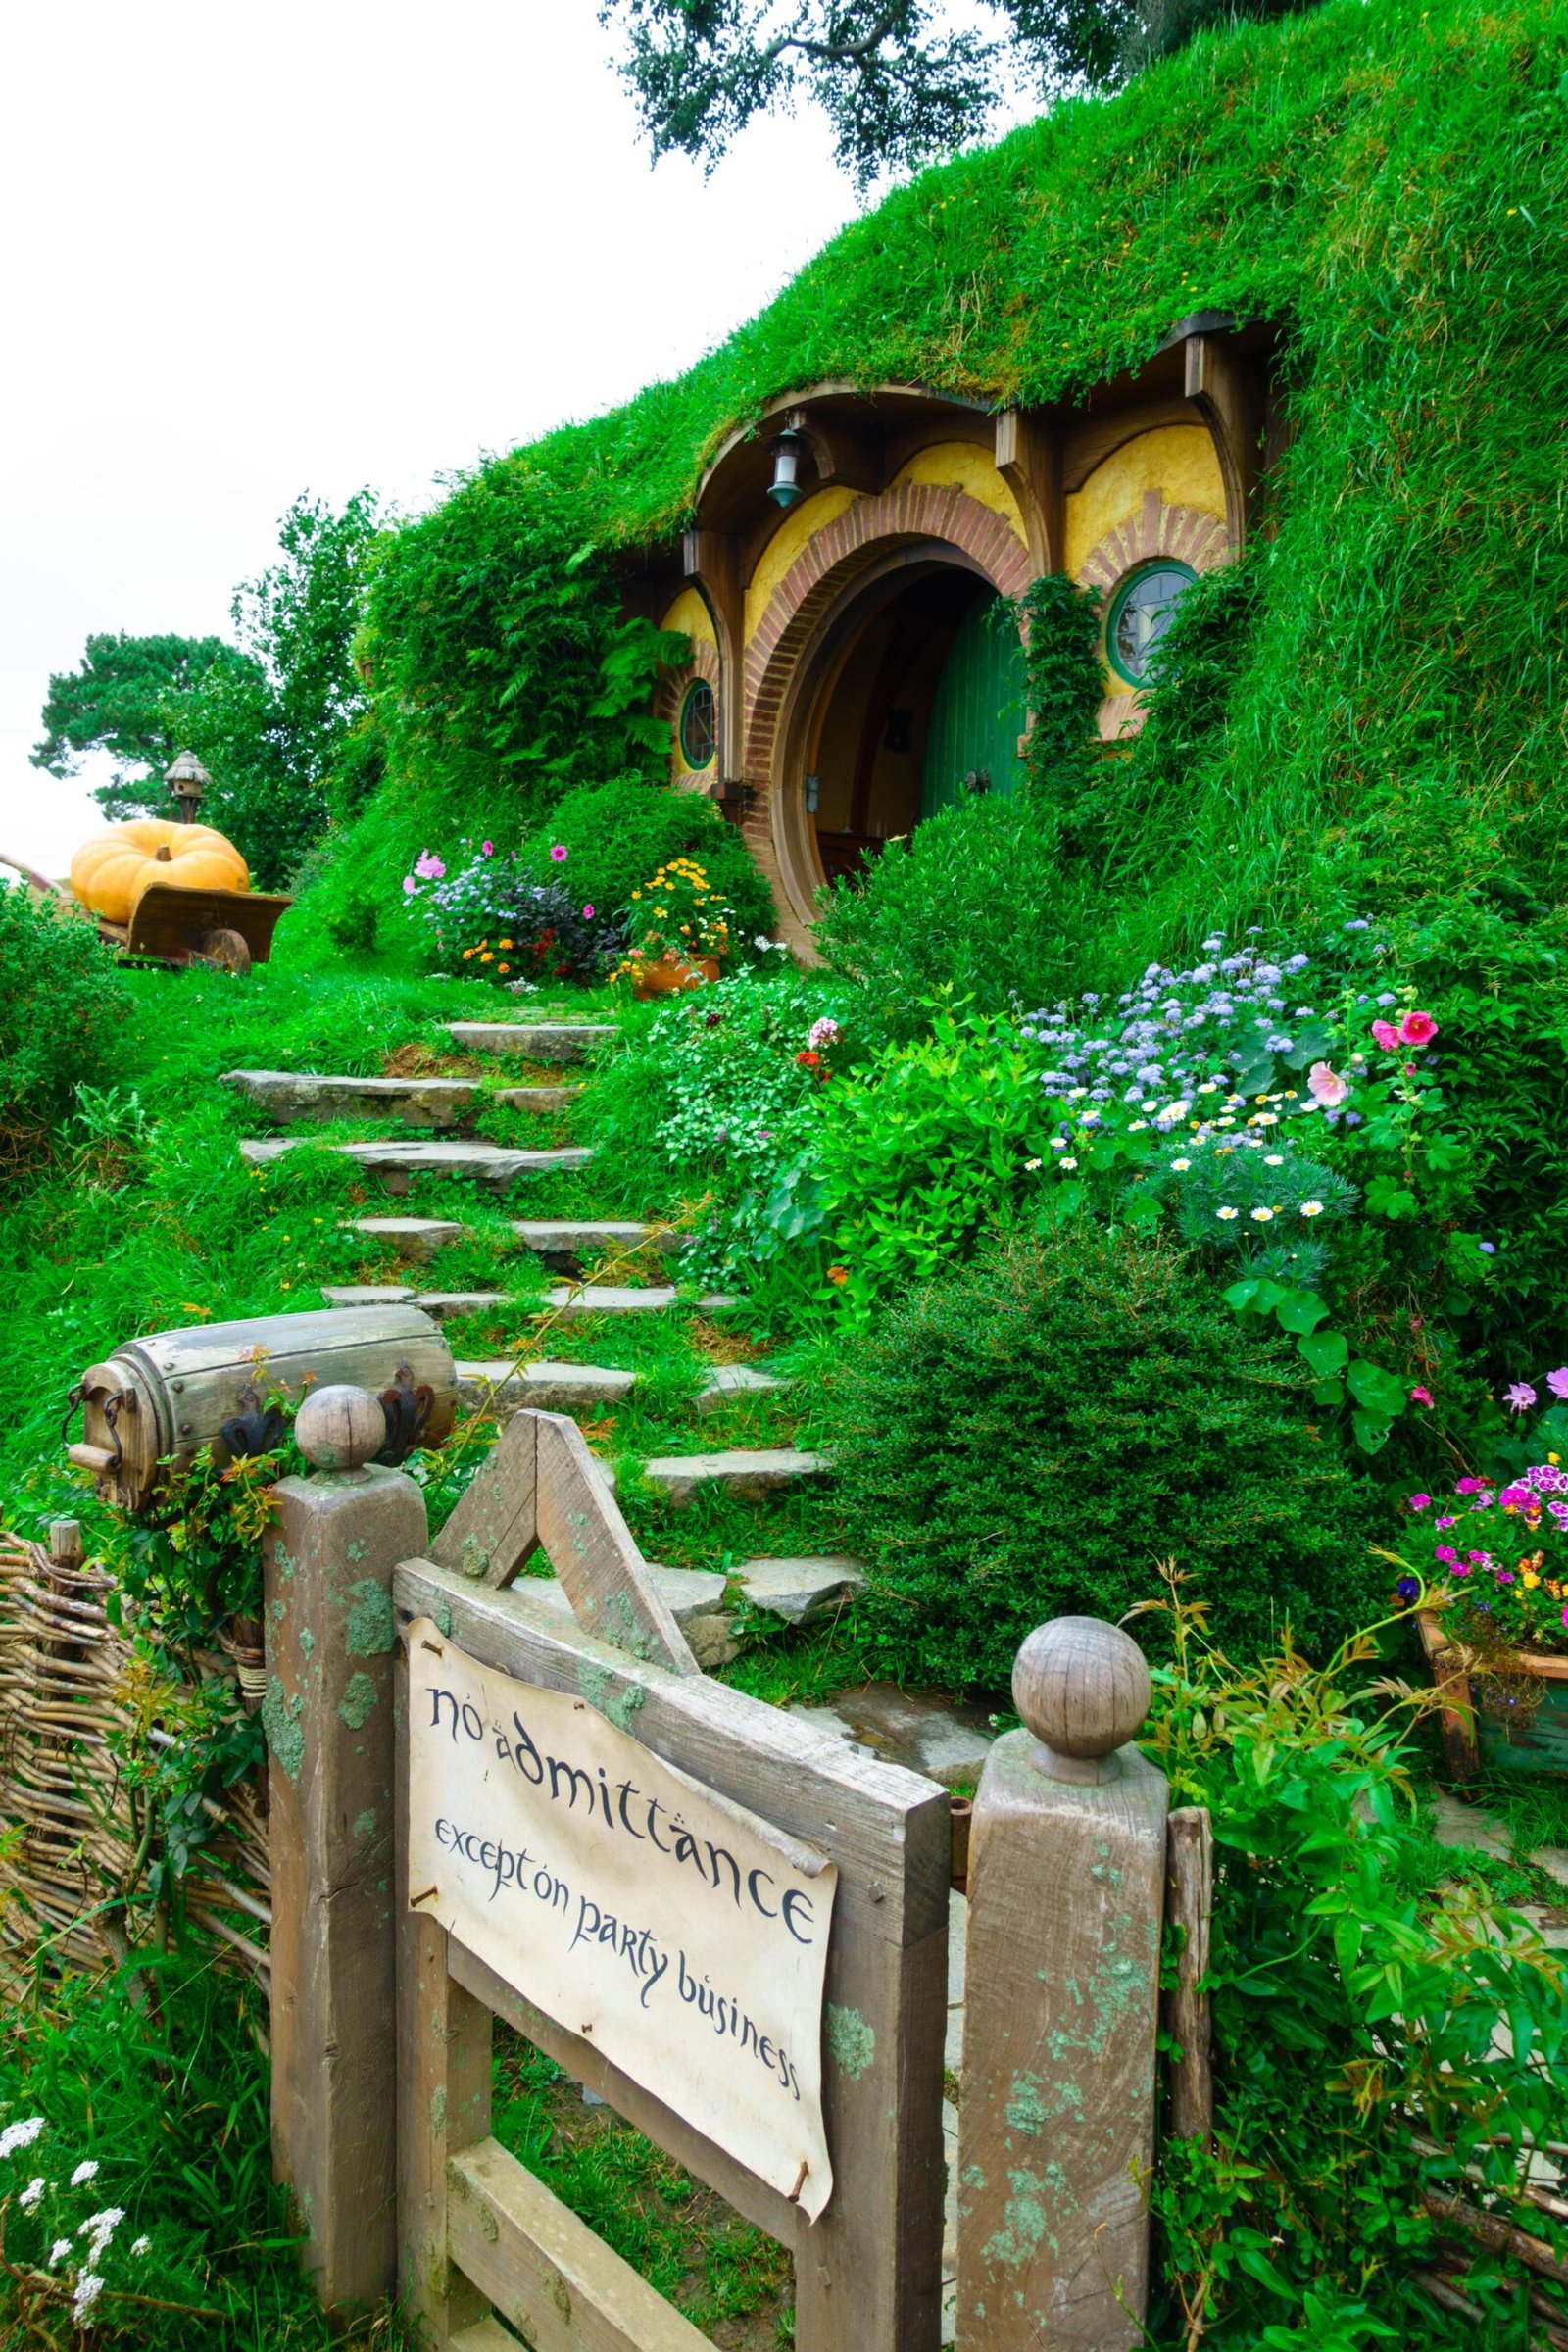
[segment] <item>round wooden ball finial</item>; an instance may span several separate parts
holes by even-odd
[[[323,1471],[350,1471],[362,1468],[383,1449],[388,1440],[384,1407],[377,1398],[356,1385],[338,1384],[312,1391],[301,1404],[295,1424],[295,1440],[313,1468]]]
[[[1012,1695],[1022,1721],[1042,1744],[1035,1760],[1042,1771],[1059,1781],[1095,1784],[1117,1778],[1115,1751],[1137,1737],[1148,1715],[1152,1693],[1148,1666],[1136,1642],[1123,1629],[1094,1618],[1067,1615],[1031,1632],[1018,1652],[1012,1675]]]

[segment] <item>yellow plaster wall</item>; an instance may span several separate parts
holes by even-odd
[[[680,630],[695,642],[706,643],[716,648],[716,637],[710,614],[699,591],[694,587],[686,587],[675,599],[663,615],[659,625],[664,630]]]
[[[763,550],[745,594],[744,634],[749,642],[773,593],[809,541],[819,531],[828,526],[854,503],[859,494],[843,488],[820,490],[788,511]]]
[[[1211,435],[1202,424],[1159,427],[1140,435],[1113,452],[1065,502],[1066,570],[1075,577],[1102,537],[1138,512],[1147,491],[1157,488],[1165,505],[1184,505],[1225,519],[1226,510],[1223,482]]]
[[[972,443],[948,442],[922,450],[902,468],[896,480],[943,486],[957,486],[982,505],[1000,514],[1025,545],[1027,537],[1022,514],[1012,491],[985,452]]]

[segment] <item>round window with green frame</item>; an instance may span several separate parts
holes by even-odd
[[[1123,579],[1112,596],[1105,626],[1105,649],[1108,662],[1118,678],[1131,688],[1140,688],[1150,683],[1153,655],[1170,622],[1176,604],[1199,575],[1187,564],[1166,557],[1140,565]]]
[[[692,770],[706,769],[713,760],[716,743],[715,700],[712,687],[707,680],[699,678],[688,687],[682,703],[679,720],[679,744],[686,766]]]

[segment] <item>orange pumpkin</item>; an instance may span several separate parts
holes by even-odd
[[[107,921],[126,924],[143,891],[154,881],[194,890],[249,891],[250,879],[246,862],[232,844],[213,828],[144,817],[116,825],[86,843],[74,857],[69,874],[73,891],[81,904]]]

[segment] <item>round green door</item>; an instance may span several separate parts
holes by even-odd
[[[973,605],[961,624],[939,682],[931,713],[922,774],[921,818],[964,797],[966,775],[989,775],[988,791],[1009,796],[1015,788],[1018,738],[1025,728],[1026,690],[1023,652],[1016,629],[993,595]]]

